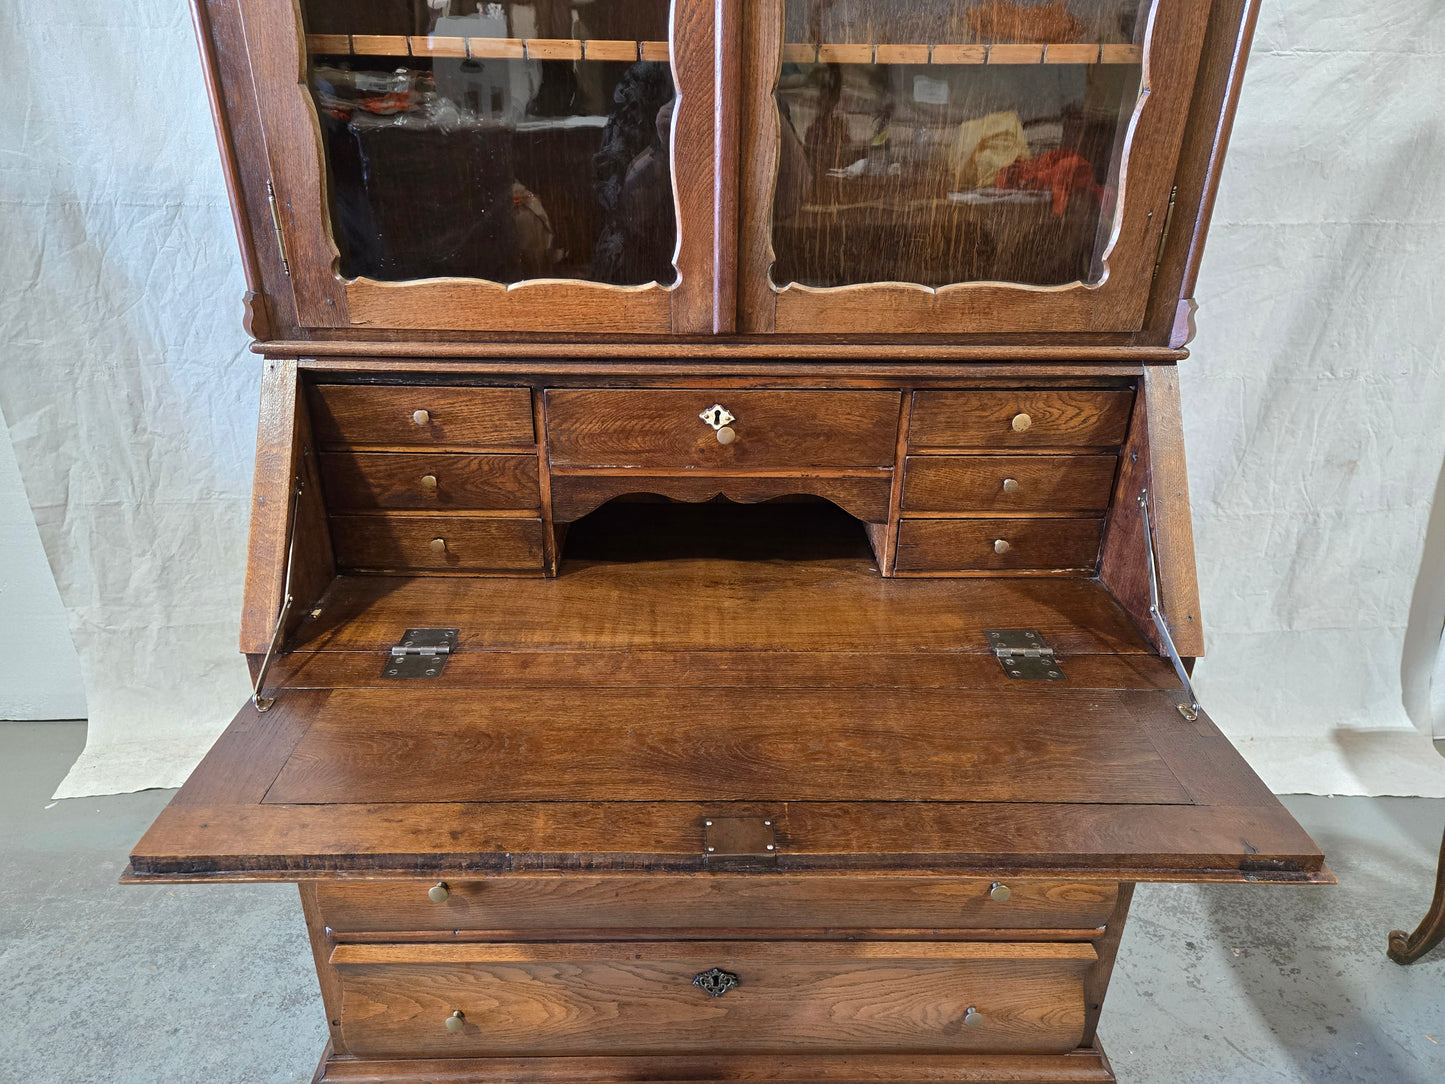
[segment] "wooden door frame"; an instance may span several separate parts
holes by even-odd
[[[772,204],[779,159],[780,127],[773,98],[781,63],[784,0],[746,0],[741,83],[741,174],[739,261],[739,330],[750,333],[807,334],[822,328],[838,333],[937,333],[970,334],[1133,332],[1142,329],[1153,275],[1210,12],[1211,0],[1155,0],[1145,30],[1144,83],[1124,145],[1119,197],[1123,208],[1105,255],[1106,274],[1102,283],[1044,287],[972,281],[935,288],[905,283],[881,283],[819,288],[791,284],[779,290],[769,280],[775,256],[771,240]],[[1135,151],[1153,147],[1148,157]]]

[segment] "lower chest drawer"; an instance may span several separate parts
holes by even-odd
[[[1116,884],[930,876],[873,876],[773,873],[707,873],[671,876],[635,875],[524,874],[455,882],[389,881],[317,884],[316,897],[323,922],[336,934],[408,932],[498,932],[608,930],[614,937],[626,929],[654,938],[688,930],[806,930],[1048,930],[1051,937],[1077,936],[1104,926],[1118,899]]]
[[[349,1052],[368,1057],[779,1052],[787,1051],[1066,1052],[1078,1046],[1084,1031],[1084,978],[1096,955],[1089,944],[697,942],[597,944],[339,945],[330,958],[340,980],[342,1033]]]

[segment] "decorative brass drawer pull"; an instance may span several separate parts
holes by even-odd
[[[450,893],[449,885],[444,882],[438,882],[429,889],[427,893],[429,899],[433,902],[438,903],[442,903],[448,900]]]
[[[1017,432],[1023,432],[1029,429],[1032,424],[1032,417],[1027,413],[1022,412],[1015,415],[1012,420],[1012,428]]]
[[[963,1022],[966,1026],[973,1027],[983,1026],[984,1020],[982,1016],[974,1006],[969,1006],[966,1010],[964,1015]]]
[[[735,416],[725,407],[720,404],[715,404],[700,413],[699,417],[715,431],[719,443],[726,445],[733,443],[737,437],[736,431],[730,426],[736,421]]]
[[[460,1032],[465,1026],[465,1018],[464,1013],[460,1010],[455,1010],[445,1021],[445,1026],[447,1030],[454,1032]]]
[[[1006,884],[996,881],[991,884],[989,891],[990,898],[997,902],[1003,902],[1008,901],[1011,897],[1011,890]]]
[[[699,973],[693,978],[693,984],[714,998],[721,997],[731,989],[739,985],[739,976],[715,967]]]
[[[1010,494],[1017,493],[1020,487],[1018,480],[1011,478],[1005,478],[1002,483],[1002,488],[1005,493]]]
[[[430,541],[430,549],[433,554],[440,555],[446,553],[447,549],[446,539],[438,537]]]
[[[993,549],[996,554],[1006,554],[1012,549],[1011,545],[1006,539],[997,539],[993,544]]]
[[[438,480],[436,476],[432,474],[423,475],[420,481],[421,487],[427,491],[435,491],[438,486]]]
[[[412,416],[412,420],[416,425],[421,426],[428,424],[430,421],[430,416],[429,411],[422,409],[417,409]]]

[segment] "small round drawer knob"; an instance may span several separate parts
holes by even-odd
[[[450,892],[449,886],[444,882],[439,882],[428,890],[427,894],[429,899],[433,902],[440,903],[446,902],[449,898]]]
[[[989,891],[990,898],[997,902],[1003,902],[1008,901],[1011,897],[1011,890],[1005,883],[995,881],[991,885]]]
[[[1010,494],[1018,493],[1019,488],[1019,483],[1016,479],[1010,478],[1005,478],[1002,483],[1002,488],[1005,493]]]
[[[729,426],[725,426],[716,431],[716,436],[719,443],[724,445],[728,445],[732,443],[737,439],[737,435],[734,429]]]
[[[1012,418],[1012,428],[1017,432],[1023,432],[1029,429],[1033,423],[1030,414],[1020,412]]]
[[[454,1032],[458,1032],[464,1029],[465,1025],[465,1018],[464,1013],[460,1010],[455,1010],[445,1021],[445,1026],[447,1030]]]
[[[1012,548],[1010,543],[1004,539],[996,539],[993,544],[993,548],[995,553],[1000,555],[1008,553]]]
[[[412,419],[416,425],[421,426],[426,425],[430,422],[431,417],[428,411],[424,409],[418,409],[412,414]]]
[[[965,1012],[963,1021],[966,1026],[973,1027],[978,1027],[983,1025],[984,1021],[982,1016],[975,1007],[969,1006]]]
[[[443,554],[447,552],[447,544],[445,538],[434,538],[429,545],[432,553],[438,555]]]
[[[420,480],[421,487],[427,491],[435,491],[438,486],[438,481],[435,475],[429,474],[423,476]]]

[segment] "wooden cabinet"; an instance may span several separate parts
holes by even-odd
[[[242,645],[257,691],[131,854],[128,881],[284,880],[299,883],[330,1034],[317,1082],[1111,1081],[1095,1032],[1135,882],[1329,883],[1321,853],[1217,729],[1180,676],[1203,651],[1177,375],[1193,325],[1190,298],[1255,10],[1247,0],[586,0],[195,0],[202,49],[237,225],[263,384]]]

